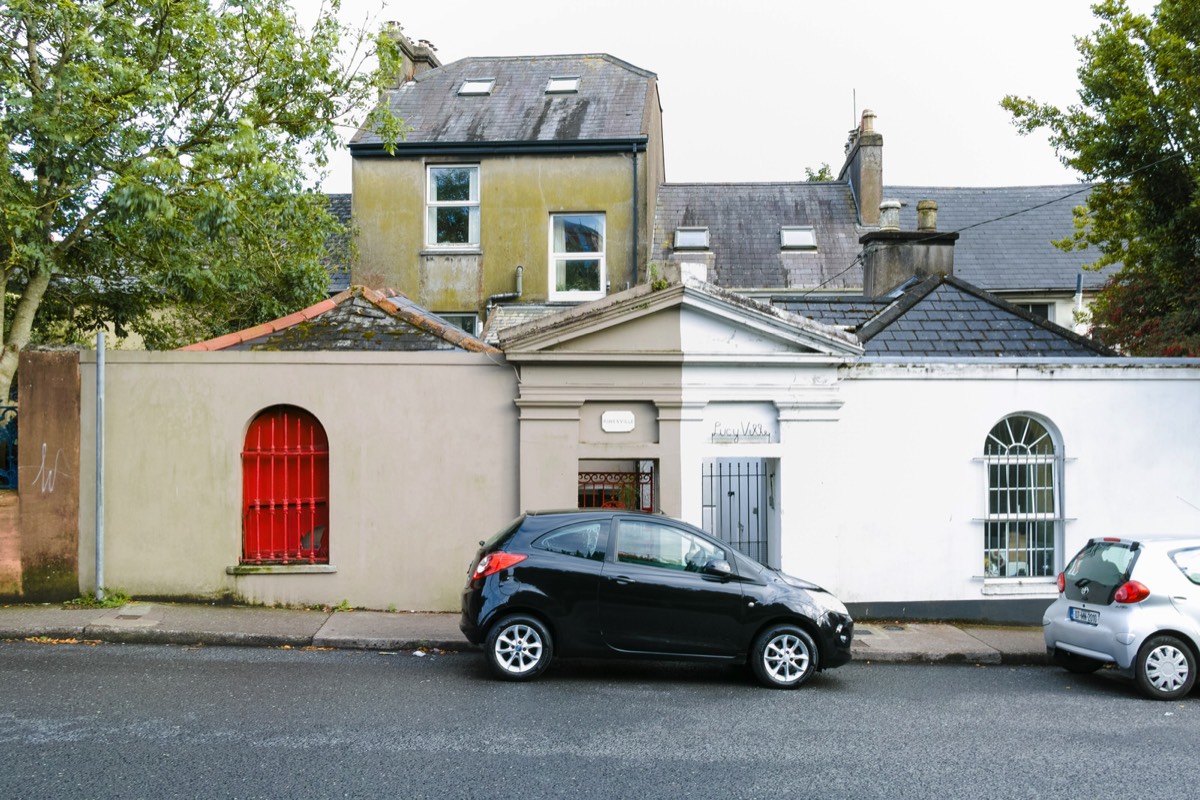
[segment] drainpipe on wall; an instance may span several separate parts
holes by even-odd
[[[105,334],[101,330],[97,334],[96,347],[97,351],[96,370],[96,482],[95,490],[96,502],[95,543],[95,585],[94,596],[97,601],[104,600],[104,446],[105,432],[104,428],[105,370]]]
[[[522,284],[523,282],[523,266],[519,264],[516,268],[516,292],[493,294],[487,298],[486,307],[486,314],[490,317],[491,311],[498,301],[512,300],[520,298],[523,292]]]
[[[639,242],[638,237],[638,200],[637,143],[632,144],[632,189],[633,205],[632,218],[633,222],[632,239],[632,254],[631,265],[634,269],[633,278],[636,283],[638,247]]]

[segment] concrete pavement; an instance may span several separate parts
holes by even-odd
[[[75,608],[56,605],[0,605],[0,639],[68,640],[142,643],[403,650],[433,649],[451,651],[473,649],[458,629],[458,614],[363,611],[329,611],[147,602],[131,602],[119,608]],[[1017,664],[1041,664],[1047,661],[1040,627],[998,627],[976,624],[858,621],[853,651],[855,660],[870,662]]]

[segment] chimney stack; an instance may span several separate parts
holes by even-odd
[[[863,295],[869,298],[885,296],[900,285],[914,277],[922,279],[935,275],[953,275],[954,244],[960,236],[957,232],[939,233],[936,228],[937,203],[931,200],[920,200],[917,205],[918,228],[914,231],[901,231],[898,222],[901,203],[895,199],[881,202],[881,228],[860,237],[863,263]]]
[[[385,33],[396,42],[400,50],[402,58],[402,64],[399,75],[394,77],[394,86],[398,87],[424,72],[440,67],[441,63],[436,54],[436,47],[427,40],[421,39],[415,45],[404,35],[402,26],[398,22],[392,21],[385,23]]]
[[[860,221],[865,226],[879,225],[879,214],[882,197],[882,136],[874,130],[875,112],[864,109],[859,127],[852,131],[846,146],[846,159],[838,175],[838,180],[848,180],[858,208]]]

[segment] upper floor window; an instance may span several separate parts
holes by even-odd
[[[676,229],[675,233],[674,244],[674,249],[707,249],[709,246],[709,233],[707,227],[682,227]]]
[[[490,95],[494,86],[495,78],[480,78],[478,79],[465,79],[461,85],[458,92],[459,95]]]
[[[478,247],[480,240],[479,165],[438,165],[428,167],[427,212],[426,245],[440,247]]]
[[[550,239],[551,299],[567,299],[586,300],[597,299],[604,296],[606,283],[605,241],[605,216],[602,212],[576,214],[555,214],[551,216]]]
[[[573,93],[578,91],[580,82],[580,76],[563,76],[559,77],[551,77],[548,82],[546,89],[546,94],[565,93]]]
[[[329,493],[328,442],[324,427],[311,413],[293,406],[281,405],[268,408],[257,415],[249,426],[242,455],[243,485],[243,564],[327,564],[329,560]]]
[[[1029,416],[1013,414],[995,425],[986,438],[984,459],[987,467],[987,512],[984,527],[984,577],[1052,577],[1056,574],[1059,534],[1063,518],[1060,507],[1060,453],[1053,436],[1044,424]]]
[[[781,231],[781,249],[816,249],[817,245],[814,226],[782,226]]]

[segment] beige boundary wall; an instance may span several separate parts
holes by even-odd
[[[452,352],[386,353],[108,352],[105,373],[105,586],[137,597],[228,598],[257,603],[302,605],[346,602],[355,607],[406,610],[454,610],[474,548],[518,513],[516,372],[501,356]],[[233,575],[240,557],[242,498],[241,453],[247,428],[257,413],[276,404],[298,405],[316,416],[326,429],[330,448],[330,570]],[[95,459],[96,357],[90,350],[81,354],[79,578],[81,591],[91,591],[95,574]]]

